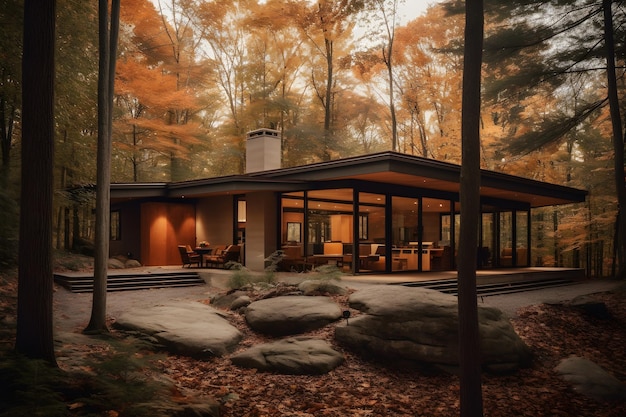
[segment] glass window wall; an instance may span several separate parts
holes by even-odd
[[[459,203],[449,200],[418,196],[412,197],[364,192],[355,192],[351,187],[301,192],[283,193],[282,199],[280,244],[290,258],[297,259],[302,269],[333,263],[347,272],[438,271],[455,269],[455,258],[459,242],[460,222]],[[480,219],[480,239],[476,246],[478,251],[478,268],[497,266],[523,266],[528,264],[528,254],[523,252],[529,247],[528,227],[529,211],[499,211],[499,206],[484,206]]]
[[[478,268],[485,268],[493,266],[493,257],[495,245],[495,231],[494,218],[495,216],[493,212],[483,212],[481,220],[481,243],[478,256]]]
[[[386,238],[385,227],[386,227],[385,196],[380,194],[366,193],[363,192],[358,194],[359,232],[358,251],[358,255],[350,247],[350,255],[347,259],[349,265],[354,271],[361,272],[373,271],[384,272],[386,264],[384,255],[385,251]]]
[[[397,197],[393,196],[391,200],[392,218],[392,250],[391,267],[392,271],[417,270],[420,268],[420,249],[419,245],[420,229],[418,222],[419,208],[419,200],[415,198]]]
[[[528,266],[528,260],[529,252],[528,239],[529,213],[525,211],[516,211],[516,227],[515,231],[516,247],[516,266]]]

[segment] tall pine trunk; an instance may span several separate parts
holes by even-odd
[[[621,279],[626,278],[626,217],[624,213],[626,206],[626,191],[624,159],[624,138],[623,136],[616,77],[615,69],[615,50],[614,33],[612,19],[611,0],[603,0],[604,16],[604,31],[606,47],[607,77],[608,95],[613,134],[614,156],[614,173],[618,203],[618,211],[615,241],[616,245],[615,248],[618,268],[615,275]]]
[[[458,301],[459,335],[460,386],[461,417],[479,417],[483,415],[481,376],[481,361],[476,284],[478,229],[480,214],[480,140],[481,74],[483,31],[483,0],[466,0],[466,19],[462,102],[462,160],[460,184],[460,201],[461,215],[458,264]]]
[[[111,10],[111,26],[109,31],[109,13],[107,0],[99,0],[99,43],[100,51],[98,93],[98,140],[97,163],[96,207],[94,279],[91,319],[84,332],[90,333],[107,332],[106,317],[107,280],[109,249],[110,219],[110,183],[112,142],[111,138],[113,97],[116,60],[117,40],[119,29],[119,20],[120,0],[113,0]]]
[[[40,359],[56,364],[53,340],[53,311],[52,306],[53,284],[52,255],[54,140],[54,80],[55,0],[24,0],[24,36],[22,70],[22,161],[21,206],[18,259],[18,307],[16,343],[16,350],[29,357]]]

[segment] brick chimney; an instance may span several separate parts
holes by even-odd
[[[280,132],[276,130],[265,128],[247,132],[246,149],[246,173],[277,169],[281,168],[281,139]]]

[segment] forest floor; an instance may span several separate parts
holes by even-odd
[[[317,376],[293,376],[264,373],[234,367],[227,357],[201,360],[169,354],[154,354],[138,350],[132,355],[143,358],[145,365],[139,374],[152,378],[164,377],[173,382],[167,394],[175,401],[183,402],[204,396],[215,399],[219,404],[221,416],[230,417],[256,416],[337,416],[341,417],[372,416],[459,416],[459,378],[455,375],[415,366],[394,367],[364,359],[336,345],[333,340],[334,327],[328,327],[308,334],[326,339],[345,355],[345,363],[328,374]],[[626,402],[609,403],[592,400],[576,392],[553,371],[561,359],[576,355],[592,360],[622,381],[626,381],[626,291],[623,286],[616,290],[592,295],[604,302],[612,316],[608,319],[595,318],[565,304],[540,304],[520,307],[511,321],[517,332],[533,351],[534,359],[531,367],[504,376],[482,374],[484,411],[486,417],[533,416],[621,417],[626,415]],[[64,288],[55,288],[55,327],[77,335],[58,346],[59,367],[69,374],[88,367],[86,359],[92,360],[110,348],[80,334],[89,318],[90,296],[69,293]],[[15,274],[2,274],[0,278],[0,358],[14,346],[17,284]],[[240,346],[242,350],[269,339],[248,329],[242,316],[231,312],[228,319],[245,334]],[[220,288],[208,287],[194,290],[191,299],[209,304],[211,295],[224,290]],[[70,415],[85,415],[75,398],[65,398]],[[109,400],[106,416],[131,415]],[[80,320],[71,320],[63,305],[72,304],[72,311],[87,312]],[[147,290],[153,299],[161,294],[171,300],[172,292]],[[125,303],[136,303],[143,291],[136,291]],[[347,296],[334,298],[339,303],[347,307]],[[125,337],[112,327],[112,336],[121,340]]]

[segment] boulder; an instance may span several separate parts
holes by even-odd
[[[369,356],[391,360],[404,360],[446,366],[458,366],[459,359],[458,320],[458,311],[457,298],[434,290],[401,286],[376,286],[357,291],[349,297],[349,306],[365,313],[349,320],[349,323],[336,326],[335,339],[342,344]],[[482,364],[485,369],[495,372],[508,372],[530,363],[530,350],[515,332],[507,317],[498,309],[479,305],[478,311],[482,353]]]
[[[302,333],[320,328],[340,318],[343,313],[337,304],[327,297],[299,296],[282,296],[253,302],[246,308],[245,317],[248,324],[253,330],[273,336],[281,336]]]
[[[344,360],[343,355],[332,348],[330,344],[324,340],[305,337],[293,337],[274,342],[255,346],[245,351],[232,356],[231,360],[234,365],[246,368],[253,368],[263,371],[276,372],[284,374],[305,375],[318,375],[326,373],[340,365]]]
[[[252,302],[250,297],[246,295],[237,298],[232,302],[230,306],[230,310],[236,311],[242,308],[246,307]]]
[[[120,261],[119,259],[113,258],[109,258],[107,264],[109,269],[123,269],[126,267],[125,266],[124,262]]]
[[[569,358],[563,359],[555,369],[564,379],[573,385],[574,390],[590,398],[600,401],[617,401],[626,399],[626,385],[625,385],[598,365],[587,359],[574,356],[570,356]]]
[[[587,295],[582,295],[575,298],[568,303],[571,307],[578,309],[582,311],[586,314],[592,317],[603,320],[609,320],[612,316],[609,310],[604,302],[598,300],[591,296]]]
[[[242,334],[226,320],[224,314],[206,305],[196,302],[181,301],[152,307],[143,307],[131,308],[116,319],[115,326],[124,329],[138,331],[152,336],[172,352],[196,357],[221,356],[233,350],[242,338]]]
[[[222,308],[227,309],[234,310],[237,309],[232,307],[236,302],[238,305],[242,303],[242,299],[246,299],[250,300],[247,292],[240,290],[236,290],[223,295],[218,295],[214,296],[211,300],[211,305],[217,308]],[[246,305],[251,303],[249,300]],[[236,308],[241,308],[241,305],[238,307]]]
[[[328,280],[305,280],[298,285],[298,289],[305,295],[326,294],[330,294],[343,295],[348,293],[347,289]]]
[[[138,260],[132,259],[127,259],[129,260],[125,261],[124,266],[126,268],[138,268],[142,266],[140,262]]]

